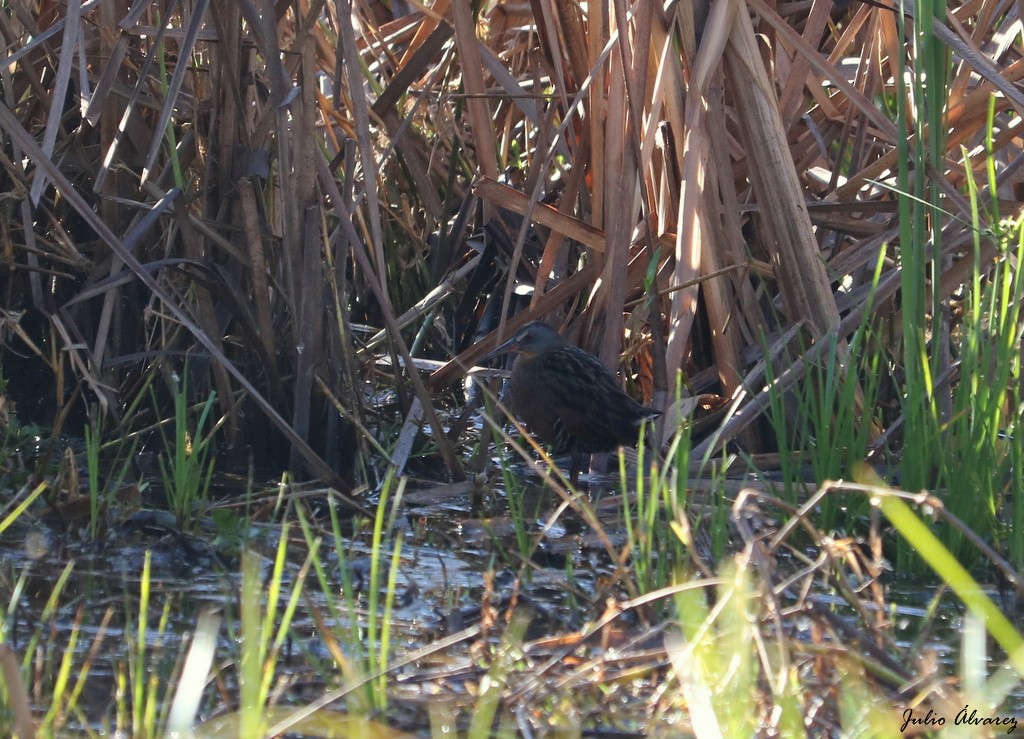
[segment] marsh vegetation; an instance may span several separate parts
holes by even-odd
[[[501,735],[891,736],[952,725],[966,705],[968,724],[1000,734],[1021,710],[1022,643],[1015,606],[1024,589],[1024,444],[1021,387],[1022,20],[1015,2],[890,2],[482,3],[75,1],[1,6],[0,201],[0,734],[51,735]],[[631,396],[663,412],[639,445],[572,486],[566,468],[506,417],[501,401],[502,365],[475,365],[520,326],[540,318],[614,369]]]

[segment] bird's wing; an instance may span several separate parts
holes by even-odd
[[[544,396],[536,400],[549,404],[558,420],[559,430],[571,437],[582,450],[604,451],[613,449],[619,444],[624,442],[621,419],[615,417],[614,410],[628,400],[608,370],[595,357],[579,351],[566,350],[553,352],[539,360],[545,364],[541,371],[550,371],[562,381],[545,385]]]

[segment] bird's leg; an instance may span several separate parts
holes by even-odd
[[[574,448],[570,450],[571,461],[570,474],[570,481],[573,486],[577,486],[579,474],[585,458],[589,458],[589,455],[585,455],[577,449]]]

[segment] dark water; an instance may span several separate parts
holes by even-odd
[[[218,656],[237,659],[242,549],[257,554],[263,582],[268,584],[282,533],[287,537],[287,561],[281,582],[286,599],[309,551],[296,517],[290,514],[287,529],[257,500],[247,510],[261,511],[251,523],[239,514],[226,535],[215,511],[200,516],[192,532],[182,532],[166,512],[135,505],[108,514],[102,535],[91,541],[86,514],[60,528],[48,509],[31,509],[0,537],[0,603],[3,639],[22,659],[29,650],[37,684],[51,682],[68,650],[73,654],[74,673],[88,665],[79,718],[96,731],[112,729],[118,679],[124,680],[136,660],[144,567],[149,556],[146,666],[171,689],[171,680],[201,613],[211,610],[222,616]],[[540,485],[528,485],[520,492],[526,512],[523,535],[539,542],[526,577],[519,558],[516,528],[501,490],[475,491],[469,486],[408,485],[394,535],[384,537],[378,603],[383,605],[394,540],[403,541],[389,623],[392,659],[482,621],[484,603],[494,612],[525,610],[533,615],[527,638],[573,630],[594,615],[596,581],[612,573],[606,558],[580,535],[579,526],[556,521],[541,538],[538,534],[559,502]],[[319,537],[326,589],[310,571],[277,666],[277,678],[291,681],[285,702],[310,701],[342,681],[323,628],[354,662],[364,661],[371,583],[372,523],[341,519],[342,553],[335,549],[326,497],[304,493],[311,526]],[[443,663],[474,665],[466,647],[437,657]],[[420,689],[402,689],[399,673],[393,686],[397,696],[422,701]],[[38,709],[47,709],[42,689]],[[154,487],[143,496],[160,496]],[[231,682],[227,668],[221,678]]]
[[[237,696],[232,662],[239,658],[240,552],[255,552],[266,589],[282,533],[288,537],[287,560],[282,579],[285,600],[307,556],[306,539],[292,514],[286,530],[270,511],[273,494],[249,504],[247,515],[235,515],[233,531],[209,511],[200,517],[193,532],[181,532],[164,512],[138,507],[111,521],[98,541],[89,540],[84,522],[61,532],[43,512],[30,511],[0,537],[0,603],[3,639],[22,659],[28,651],[36,684],[50,683],[70,648],[76,676],[82,665],[88,666],[79,712],[66,726],[112,730],[118,705],[131,701],[117,693],[139,658],[139,610],[147,552],[150,565],[145,667],[167,694],[201,613],[211,611],[221,616],[214,684]],[[408,483],[394,533],[384,540],[378,602],[383,603],[394,540],[402,540],[389,627],[392,662],[449,635],[517,610],[531,614],[526,640],[575,632],[602,614],[605,595],[626,595],[602,589],[615,572],[603,543],[570,510],[552,518],[562,500],[534,480],[524,477],[517,495],[523,507],[523,527],[518,529],[501,488]],[[366,641],[371,590],[372,524],[342,519],[342,552],[336,551],[324,497],[304,490],[311,524],[320,541],[326,589],[310,570],[276,668],[281,704],[301,705],[346,682],[331,647],[335,642],[352,662],[362,664],[376,645]],[[925,582],[893,578],[887,583],[886,608],[899,646],[934,662],[941,673],[959,675],[963,615],[949,595],[930,613],[934,588]],[[425,726],[428,704],[422,683],[424,674],[452,676],[444,684],[455,694],[481,677],[469,642],[397,671],[389,680],[390,719],[408,727]],[[626,543],[619,499],[609,496],[595,504],[611,545],[618,549]],[[843,599],[823,593],[815,597],[852,623],[855,616]],[[223,710],[217,690],[209,686],[201,718]],[[635,726],[643,726],[645,702],[637,700]],[[528,568],[520,555],[523,541],[533,548]],[[1024,700],[1014,693],[1008,701],[1013,710],[1024,709]],[[39,709],[46,710],[46,688],[38,690]],[[238,514],[228,498],[220,508]],[[931,624],[923,637],[921,624]]]

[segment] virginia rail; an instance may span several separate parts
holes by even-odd
[[[591,454],[612,451],[623,445],[636,445],[642,421],[659,416],[661,412],[639,404],[623,391],[613,376],[596,357],[566,342],[553,327],[540,320],[525,325],[508,341],[483,357],[481,361],[509,352],[518,353],[511,373],[508,395],[510,408],[540,441],[551,445],[555,454],[570,453],[572,461],[570,479],[575,484],[584,459]]]

